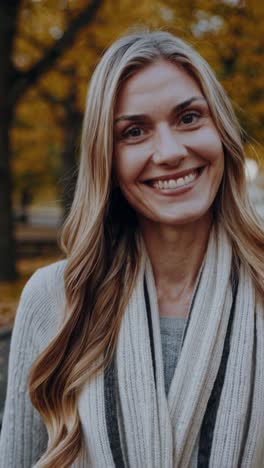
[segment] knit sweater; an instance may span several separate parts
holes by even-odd
[[[64,298],[63,272],[65,267],[65,261],[61,261],[36,271],[26,285],[22,293],[16,316],[12,337],[10,350],[7,392],[0,442],[0,468],[31,468],[44,452],[47,446],[47,431],[39,414],[33,407],[29,398],[27,387],[27,381],[29,370],[33,362],[40,353],[48,344],[55,335],[62,317]]]
[[[62,315],[65,298],[63,276],[66,261],[60,261],[37,271],[31,278],[25,287],[20,300],[13,331],[9,362],[9,372],[7,394],[0,445],[0,468],[30,468],[45,451],[47,444],[47,434],[46,429],[38,413],[33,407],[28,396],[27,385],[28,372],[37,355],[46,347],[57,331]],[[185,323],[184,319],[161,317],[160,321],[164,366],[164,374],[166,394],[168,393],[169,388],[179,356]],[[196,453],[194,453],[192,468],[196,467]]]

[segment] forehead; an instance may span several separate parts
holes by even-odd
[[[116,114],[128,112],[141,112],[144,107],[150,108],[156,104],[169,105],[173,98],[173,105],[186,100],[193,96],[203,96],[199,86],[195,80],[179,65],[164,60],[160,60],[140,70],[126,80],[122,85],[118,95],[116,109]]]

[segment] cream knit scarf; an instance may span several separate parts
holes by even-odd
[[[82,423],[93,466],[112,468],[188,468],[196,441],[199,441],[199,466],[215,468],[264,468],[264,310],[256,301],[252,282],[244,266],[240,267],[235,288],[231,285],[232,255],[231,247],[223,228],[212,230],[202,272],[194,296],[182,349],[167,398],[165,393],[164,376],[157,296],[151,267],[148,257],[144,253],[138,281],[124,315],[121,326],[113,371],[108,373],[108,377],[100,375],[84,390],[80,403],[80,413],[90,407],[89,420]],[[111,400],[114,392],[116,400]]]

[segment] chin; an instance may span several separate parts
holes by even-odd
[[[169,214],[164,216],[160,216],[160,218],[155,220],[160,224],[177,226],[191,224],[199,222],[208,221],[208,220],[211,216],[211,210],[209,209],[202,209],[198,211],[197,210],[183,213],[182,214],[176,213],[178,214]]]

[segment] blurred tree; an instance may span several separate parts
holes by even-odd
[[[10,149],[9,130],[11,126],[16,104],[23,94],[32,86],[50,69],[65,50],[71,46],[76,35],[79,30],[93,20],[95,14],[101,4],[101,0],[92,0],[89,4],[85,3],[80,10],[69,23],[65,30],[53,30],[53,36],[58,38],[51,45],[45,48],[41,56],[25,70],[17,68],[12,61],[12,54],[15,37],[17,20],[19,12],[19,7],[22,11],[23,4],[18,0],[11,0],[8,2],[0,2],[0,67],[1,71],[0,92],[0,197],[0,280],[5,280],[14,279],[16,275],[14,247],[14,241],[12,229],[12,210],[11,197],[12,189],[10,169]]]

